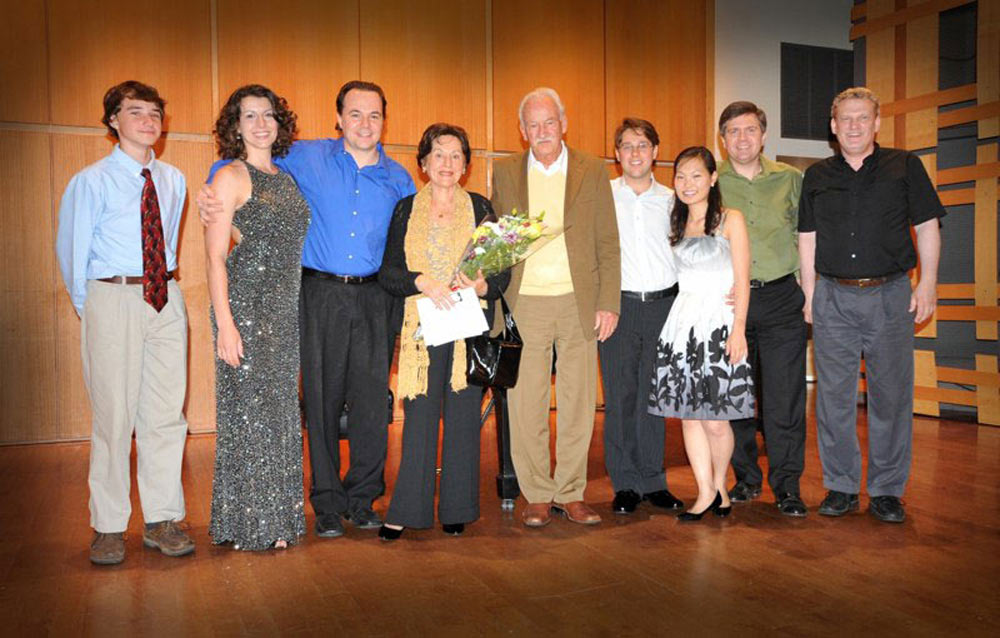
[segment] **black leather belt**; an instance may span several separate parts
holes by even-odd
[[[783,283],[795,276],[792,272],[786,275],[770,281],[765,281],[753,279],[750,280],[750,289],[760,289],[765,287]]]
[[[143,283],[143,276],[127,276],[120,275],[104,278],[98,278],[97,281],[116,284],[138,285]],[[174,278],[174,274],[173,271],[168,271],[165,279],[170,280]]]
[[[334,281],[341,283],[354,285],[375,282],[377,279],[377,273],[364,276],[342,275],[334,274],[309,268],[302,266],[302,272],[303,276],[314,277]]]
[[[627,291],[621,291],[622,296],[627,298],[636,299],[643,302],[661,299],[671,295],[676,295],[678,291],[678,285],[676,284],[668,288],[656,291],[647,292]]]

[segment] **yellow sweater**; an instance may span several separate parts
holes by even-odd
[[[572,293],[573,289],[564,234],[560,234],[526,260],[519,293],[523,295],[554,296]],[[566,175],[560,171],[548,176],[533,166],[528,170],[528,194],[530,215],[535,216],[541,212],[545,213],[544,221],[548,227],[547,232],[562,233],[564,222],[564,204],[566,185]]]

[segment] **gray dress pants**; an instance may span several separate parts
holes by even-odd
[[[856,420],[856,402],[860,357],[865,358],[868,399],[868,456],[867,489],[869,496],[902,496],[910,471],[912,448],[912,415],[914,372],[913,352],[914,336],[913,314],[909,312],[911,289],[908,277],[902,275],[880,286],[864,288],[842,285],[822,276],[818,278],[812,306],[816,372],[818,381],[816,408],[819,452],[822,464],[824,486],[828,489],[853,494],[859,493],[862,471]]]

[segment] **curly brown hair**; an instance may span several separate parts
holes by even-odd
[[[246,159],[246,151],[243,140],[238,134],[241,102],[244,97],[256,97],[269,99],[278,127],[277,137],[271,150],[273,156],[282,157],[287,154],[298,131],[296,114],[289,109],[285,99],[275,94],[270,88],[257,84],[251,84],[240,87],[232,93],[221,110],[215,125],[214,132],[219,154],[222,159]]]

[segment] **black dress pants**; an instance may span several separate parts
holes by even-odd
[[[598,343],[605,402],[604,439],[606,468],[615,491],[632,490],[640,494],[646,494],[667,488],[664,464],[665,418],[648,413],[658,338],[677,294],[658,299],[645,301],[622,295],[621,312],[617,329],[606,341]]]
[[[480,434],[481,430],[480,409],[483,388],[471,385],[457,392],[452,391],[450,382],[454,343],[428,348],[430,359],[427,393],[403,401],[404,417],[400,468],[389,508],[385,519],[387,523],[416,528],[431,528],[434,523],[434,503],[439,427],[443,415],[444,423],[441,451],[441,472],[438,517],[442,524],[467,523],[479,519]]]
[[[387,449],[387,401],[389,366],[389,330],[390,298],[377,283],[349,284],[304,274],[300,298],[300,353],[312,475],[310,501],[318,518],[326,515],[350,513],[370,507],[373,500],[384,492],[384,467]],[[346,401],[351,406],[348,416],[348,438],[350,449],[350,466],[344,478],[340,478],[341,463],[339,441],[340,419]]]
[[[762,426],[769,463],[768,482],[775,494],[786,492],[799,495],[799,480],[803,471],[806,432],[805,413],[805,376],[807,329],[802,313],[804,296],[793,276],[784,281],[751,291],[747,320],[748,359],[754,371],[758,390],[758,412]],[[762,484],[762,472],[757,462],[758,450],[756,439],[757,419],[732,421],[735,443],[732,464],[737,480],[752,484]]]

